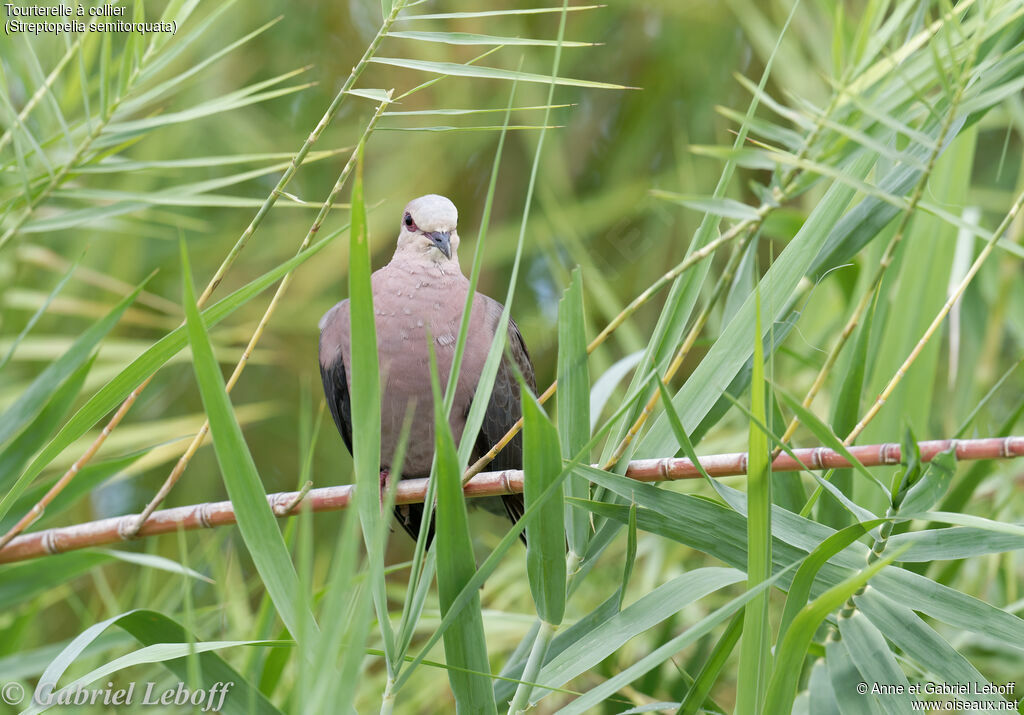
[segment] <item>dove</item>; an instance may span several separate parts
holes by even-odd
[[[402,213],[395,251],[389,263],[371,275],[381,381],[381,482],[386,483],[407,411],[412,410],[412,425],[401,470],[401,478],[422,478],[430,475],[435,439],[429,344],[433,344],[441,385],[447,384],[470,286],[459,265],[458,211],[452,202],[441,195],[429,194],[410,201]],[[517,372],[535,395],[535,373],[527,348],[515,321],[507,321],[507,349],[501,361],[479,433],[475,437],[471,462],[483,456],[522,416]],[[352,452],[350,307],[347,299],[333,306],[320,320],[319,363],[326,401],[346,447]],[[503,304],[477,292],[473,297],[467,338],[449,421],[456,444],[461,440],[489,350],[498,330]],[[473,500],[491,511],[505,514],[515,523],[523,514],[523,495],[517,494]],[[414,540],[418,536],[423,516],[424,504],[396,505],[395,518]],[[494,470],[522,469],[522,442],[519,434],[492,460]]]

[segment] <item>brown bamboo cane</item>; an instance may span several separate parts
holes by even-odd
[[[56,528],[18,536],[0,550],[0,563],[14,562],[122,541],[137,515],[128,515]],[[138,532],[139,537],[234,524],[237,519],[230,500],[192,505],[155,511]],[[957,457],[960,461],[1024,457],[1024,435],[1002,438],[927,441],[919,443],[921,458],[925,463],[955,443]],[[284,492],[266,495],[268,502],[277,517],[288,517],[304,501],[313,512],[337,511],[346,508],[352,499],[353,485],[344,485],[294,492]],[[700,472],[688,458],[662,458],[632,461],[625,475],[640,482],[656,482],[700,478]],[[852,464],[837,451],[819,447],[794,450],[796,460],[788,454],[778,455],[771,468],[779,472],[848,468]],[[479,473],[464,486],[465,495],[471,498],[523,492],[523,472],[519,470]],[[901,445],[892,443],[848,447],[849,451],[864,466],[895,465],[901,461]],[[747,472],[747,453],[709,455],[699,461],[712,477],[740,476]],[[396,490],[396,505],[423,502],[428,479],[400,480]]]

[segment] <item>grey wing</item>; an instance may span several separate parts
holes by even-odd
[[[350,453],[352,452],[352,439],[351,406],[347,378],[343,356],[343,351],[348,338],[347,301],[342,301],[325,314],[320,322],[319,363],[325,398],[338,429]]]

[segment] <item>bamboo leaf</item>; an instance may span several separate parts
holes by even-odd
[[[762,343],[760,293],[755,291],[753,366],[751,385],[751,419],[749,425],[747,483],[748,506],[747,517],[747,584],[749,590],[772,575],[772,535],[771,512],[772,505],[771,462],[767,436],[757,423],[766,423],[766,407],[763,342]],[[765,591],[745,606],[739,659],[737,712],[741,715],[759,713],[772,670],[768,595]]]
[[[546,623],[556,626],[561,623],[565,610],[566,557],[565,510],[560,489],[554,497],[550,497],[526,523],[527,547],[527,573],[538,615]],[[528,389],[524,385],[521,389],[521,402],[523,406],[524,502],[528,509],[559,476],[562,470],[561,451],[558,432]]]
[[[854,612],[849,618],[838,618],[839,631],[850,657],[866,682],[882,684],[889,686],[902,686],[901,692],[893,693],[888,692],[870,697],[884,713],[891,715],[902,715],[913,710],[909,694],[910,684],[881,633],[862,613]]]
[[[444,75],[537,83],[548,85],[552,83],[557,85],[590,88],[617,89],[631,89],[626,86],[608,83],[538,74],[473,65],[375,56],[371,58],[370,62]]]
[[[37,697],[52,693],[60,678],[88,647],[105,633],[111,625],[118,625],[146,647],[108,663],[78,679],[64,689],[87,684],[133,664],[159,662],[184,681],[188,676],[185,656],[192,652],[197,654],[205,687],[211,688],[217,683],[235,683],[220,710],[226,714],[257,713],[269,715],[280,713],[257,689],[213,651],[225,647],[272,643],[267,641],[218,641],[202,643],[190,642],[189,634],[175,621],[156,611],[142,609],[126,612],[92,625],[71,641],[49,665],[39,680],[36,691]],[[25,712],[42,712],[43,707]]]
[[[305,599],[297,596],[303,593],[293,564],[267,500],[258,472],[233,411],[219,366],[215,360],[207,332],[195,303],[191,272],[184,240],[181,244],[183,279],[184,307],[188,336],[193,355],[193,365],[203,404],[208,418],[216,456],[227,491],[234,507],[239,530],[270,597],[282,620],[293,636],[298,639],[307,632],[304,623],[310,624],[310,636],[315,640],[318,635],[316,622]]]
[[[658,190],[652,190],[651,194],[658,198],[691,208],[697,211],[727,218],[756,221],[761,218],[761,214],[756,208],[732,199],[721,197],[705,197],[680,194]]]
[[[585,317],[583,302],[582,276],[580,270],[576,269],[560,302],[558,316],[558,383],[560,387],[557,394],[558,433],[562,441],[562,459],[570,459],[584,447],[590,438],[590,392]],[[575,554],[583,554],[589,529],[586,514],[566,506],[565,524],[568,549]],[[577,475],[570,475],[565,486],[565,495],[586,498],[589,494],[589,485]]]
[[[446,20],[501,16],[556,13],[582,11],[604,7],[601,5],[584,5],[580,6],[568,6],[563,8],[562,6],[538,8],[498,10],[442,13],[415,15],[401,15],[398,20],[415,20],[438,19]]]
[[[382,633],[390,674],[397,668],[394,638],[388,617],[383,568],[386,532],[381,499],[381,390],[371,278],[371,262],[362,173],[364,148],[361,143],[357,150],[356,169],[352,192],[352,206],[349,251],[349,306],[351,333],[351,403],[353,466],[356,488],[355,498],[369,562],[370,587]]]
[[[456,45],[525,46],[551,46],[578,47],[592,46],[596,43],[563,41],[537,39],[513,37],[503,37],[473,33],[455,32],[389,31],[386,36],[396,38]]]
[[[766,712],[781,713],[790,711],[796,694],[797,681],[801,671],[801,666],[815,632],[827,615],[836,609],[883,568],[894,560],[899,553],[894,552],[834,586],[805,606],[794,619],[777,651],[777,662],[767,689],[764,707]]]
[[[147,278],[113,308],[106,316],[89,327],[64,354],[47,366],[20,395],[17,400],[0,415],[0,445],[4,444],[42,410],[47,401],[67,378],[86,362],[92,351],[117,323],[124,312],[133,302],[150,278]]]
[[[537,681],[542,685],[559,687],[594,667],[639,634],[655,627],[690,604],[731,585],[742,582],[744,575],[741,571],[728,568],[709,567],[693,570],[676,577],[645,594],[630,606],[598,623],[593,629],[580,636],[544,666]]]
[[[78,396],[96,358],[94,354],[80,366],[57,388],[39,413],[27,427],[0,452],[0,490],[4,489],[9,483],[14,481],[30,458],[46,441],[67,413]],[[32,508],[30,503],[26,508]]]
[[[476,569],[457,454],[447,417],[444,411],[434,355],[431,350],[432,373],[435,413],[435,467],[434,477],[437,481],[437,509],[436,540],[438,594],[442,615],[453,608],[457,597],[473,576]],[[489,673],[486,642],[484,638],[479,591],[477,590],[444,632],[445,659],[449,667],[448,676],[459,713],[497,713],[489,677],[479,673]]]
[[[821,568],[827,561],[875,527],[885,522],[885,519],[877,519],[864,523],[856,523],[837,532],[825,540],[809,554],[799,568],[789,589],[776,640],[781,643],[793,620],[806,605],[810,595],[812,586]]]

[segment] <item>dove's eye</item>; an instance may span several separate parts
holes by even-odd
[[[410,214],[406,213],[404,217],[404,223],[406,227],[413,228],[415,225],[413,220]]]

